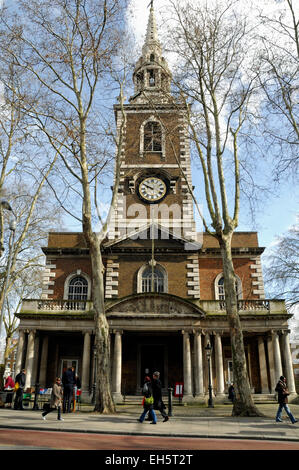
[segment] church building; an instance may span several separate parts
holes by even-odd
[[[221,255],[218,241],[211,235],[196,230],[193,202],[189,189],[192,185],[189,138],[185,106],[177,102],[171,92],[171,73],[164,57],[158,37],[153,7],[151,7],[145,41],[133,74],[134,94],[122,110],[119,104],[114,107],[117,127],[120,126],[123,110],[126,116],[126,125],[120,167],[120,184],[116,206],[108,235],[102,247],[105,270],[105,301],[111,341],[111,373],[112,391],[116,403],[121,403],[124,396],[140,395],[144,376],[160,370],[164,391],[178,383],[183,383],[183,402],[207,401],[209,376],[209,362],[214,400],[221,402],[227,399],[227,389],[233,378],[229,325],[227,321]],[[92,276],[89,250],[82,233],[50,232],[48,238],[48,245],[42,249],[46,258],[43,293],[40,299],[24,300],[21,311],[17,315],[20,321],[16,371],[23,367],[27,370],[26,387],[33,387],[37,382],[42,387],[51,387],[56,376],[61,376],[64,368],[73,365],[81,380],[83,401],[90,402],[95,378],[95,330],[92,293]],[[265,300],[261,262],[263,250],[259,245],[257,232],[235,232],[232,243],[239,311],[243,331],[248,373],[253,395],[256,401],[273,399],[275,385],[280,375],[286,375],[291,396],[296,394],[289,340],[288,318],[284,300]],[[206,348],[208,342],[212,347],[211,362],[207,361]]]

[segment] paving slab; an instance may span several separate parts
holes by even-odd
[[[264,417],[231,417],[231,407],[220,406],[213,409],[193,406],[187,407],[178,407],[173,410],[173,415],[168,422],[163,423],[161,415],[157,412],[158,424],[152,425],[148,420],[142,423],[136,422],[142,411],[142,407],[130,406],[117,407],[117,414],[104,415],[93,412],[91,408],[84,411],[77,411],[67,414],[63,414],[64,421],[58,421],[56,411],[48,414],[45,422],[41,417],[41,411],[31,410],[16,410],[4,408],[0,409],[0,428],[26,429],[44,431],[84,432],[89,433],[127,435],[147,435],[154,436],[210,438],[241,439],[289,441],[298,442],[299,449],[299,423],[292,424],[285,415],[282,423],[275,423],[276,405],[259,406],[260,411],[264,413]],[[295,416],[299,417],[299,405],[290,405],[292,411]]]

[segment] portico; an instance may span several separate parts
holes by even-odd
[[[137,294],[118,301],[108,302],[107,313],[111,334],[111,379],[113,396],[117,403],[121,401],[123,394],[130,395],[139,394],[146,369],[151,373],[157,369],[161,371],[164,389],[178,382],[184,382],[184,401],[206,401],[208,389],[208,367],[204,348],[209,341],[213,348],[211,367],[213,391],[216,401],[225,401],[229,382],[233,380],[230,369],[231,357],[229,330],[226,318],[219,302],[219,310],[215,313],[215,303],[211,303],[206,311],[202,308],[208,306],[207,302],[194,301],[190,302],[168,294]],[[25,365],[27,372],[26,387],[34,387],[36,380],[42,387],[50,386],[54,376],[62,371],[63,360],[73,361],[81,378],[82,386],[82,399],[90,400],[94,374],[93,347],[95,338],[91,306],[88,311],[76,312],[69,311],[65,316],[62,330],[53,312],[39,310],[36,314],[40,321],[33,320],[34,315],[33,311],[25,313],[26,302],[20,317],[20,337],[16,367],[20,368]],[[270,310],[260,311],[258,320],[244,310],[241,314],[248,371],[252,389],[255,394],[268,395],[274,392],[275,384],[282,373],[287,376],[290,394],[296,394],[289,343],[289,332],[286,321],[282,329],[278,302],[272,301],[272,316]],[[260,315],[265,318],[261,326]]]

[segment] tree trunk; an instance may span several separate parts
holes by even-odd
[[[254,404],[251,393],[247,370],[246,360],[242,329],[240,319],[238,312],[238,305],[235,287],[235,275],[231,252],[231,246],[232,232],[227,236],[222,236],[220,240],[220,245],[223,264],[224,283],[225,293],[226,309],[230,330],[234,381],[237,393],[232,412],[232,416],[263,416]]]
[[[109,325],[105,314],[104,295],[104,278],[103,280],[104,269],[101,252],[101,242],[94,233],[89,241],[90,255],[92,266],[92,276],[93,282],[92,286],[93,298],[93,304],[95,312],[96,349],[97,384],[96,389],[96,394],[95,411],[102,413],[115,413],[116,411],[114,402],[111,394],[110,367],[110,342]]]

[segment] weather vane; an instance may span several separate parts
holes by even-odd
[[[152,9],[153,7],[153,1],[155,0],[151,0],[148,6],[149,7],[150,5]]]

